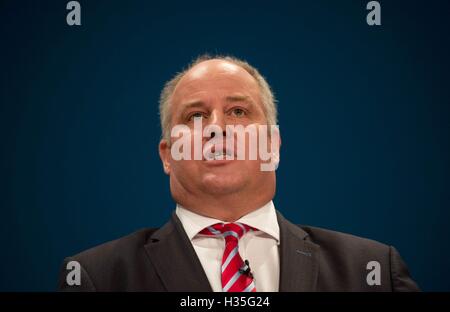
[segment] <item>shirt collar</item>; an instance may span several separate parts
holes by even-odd
[[[242,217],[237,221],[255,228],[269,235],[279,243],[280,239],[279,228],[275,208],[273,202],[269,201],[267,204]],[[202,230],[207,227],[217,223],[221,223],[224,221],[200,215],[189,210],[177,204],[176,209],[176,214],[180,220],[189,239],[191,240]]]

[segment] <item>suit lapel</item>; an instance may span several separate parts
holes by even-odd
[[[277,211],[277,216],[280,229],[280,283],[279,292],[291,292],[314,291],[316,287],[319,268],[319,261],[320,251],[319,246],[309,241],[307,233],[299,227],[289,222]]]
[[[147,254],[163,284],[167,291],[188,291],[199,292],[212,291],[210,284],[194,249],[186,234],[178,217],[173,212],[171,220],[164,226],[153,234],[149,239],[145,247]]]

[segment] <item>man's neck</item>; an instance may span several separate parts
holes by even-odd
[[[174,200],[186,209],[203,216],[220,220],[226,222],[233,222],[250,213],[256,210],[272,200],[273,196],[260,196],[257,198],[249,198],[238,194],[235,196],[203,196],[202,200],[195,196],[184,196]]]

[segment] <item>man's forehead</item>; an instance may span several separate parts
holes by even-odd
[[[226,85],[232,82],[241,89],[258,90],[258,86],[256,80],[245,69],[240,66],[225,60],[215,59],[204,61],[196,65],[187,72],[179,81],[174,91],[174,97],[182,96],[186,92],[190,93],[190,91],[201,91],[202,87],[215,83],[222,83]]]
[[[230,75],[242,73],[243,75],[246,71],[243,68],[237,65],[225,60],[215,59],[203,61],[193,67],[186,73],[185,77],[192,79],[200,79],[210,75],[219,74],[230,74]]]

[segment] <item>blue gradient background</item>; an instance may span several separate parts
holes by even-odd
[[[293,222],[323,227],[366,237],[396,246],[422,289],[429,291],[450,291],[450,198],[449,194],[450,126],[449,49],[450,3],[446,1],[382,1],[382,27],[369,27],[366,23],[366,1],[206,1],[82,1],[82,27],[66,26],[66,1],[24,1],[0,0],[1,69],[0,134],[0,291],[55,290],[58,271],[64,257],[144,227],[160,226],[167,220],[174,206],[157,152],[160,133],[157,110],[159,94],[164,82],[196,56],[205,52],[229,54],[244,58],[261,70],[272,86],[279,100],[279,120],[283,143],[275,203],[278,209]]]

